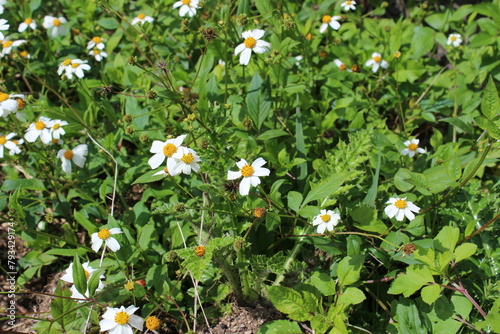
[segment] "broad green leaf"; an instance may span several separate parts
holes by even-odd
[[[414,28],[410,51],[413,60],[419,60],[423,56],[432,50],[435,44],[434,39],[435,30],[431,28],[427,27],[418,26]]]
[[[140,247],[144,250],[151,248],[151,240],[155,237],[152,237],[156,230],[155,226],[152,224],[147,224],[140,228],[138,238],[138,242]]]
[[[335,282],[329,275],[315,271],[311,276],[310,279],[310,284],[317,288],[324,296],[330,296],[335,294],[336,292],[336,284]]]
[[[411,300],[405,299],[400,299],[396,306],[396,320],[399,326],[399,334],[427,334],[428,332],[426,328],[422,324],[419,314],[417,306]]]
[[[442,288],[439,285],[435,284],[434,285],[430,285],[422,288],[421,293],[422,300],[426,303],[430,305],[436,301],[440,296]]]
[[[72,266],[73,281],[76,288],[78,292],[85,296],[86,295],[87,287],[87,279],[84,268],[83,267],[80,261],[80,259],[78,255],[74,255],[74,260]]]
[[[283,333],[292,334],[299,334],[303,333],[298,323],[287,320],[277,320],[269,322],[262,325],[257,333],[258,334],[285,334]]]
[[[54,293],[55,297],[52,301],[50,305],[50,309],[52,317],[57,320],[57,321],[64,330],[76,317],[76,312],[70,312],[76,306],[76,302],[68,297],[71,297],[71,293],[70,289],[61,282],[58,285]],[[66,297],[67,298],[59,298],[56,296]]]
[[[351,305],[355,305],[360,303],[364,301],[366,298],[365,294],[360,289],[353,287],[349,287],[339,296],[338,301],[339,304]]]
[[[300,209],[300,204],[302,203],[303,197],[301,193],[294,191],[292,191],[288,193],[287,198],[288,204],[288,208],[296,212],[298,212]]]
[[[335,174],[323,181],[317,184],[311,186],[311,190],[309,191],[302,204],[305,205],[315,200],[323,200],[328,197],[336,191],[344,182],[347,177],[353,173],[351,172],[343,172],[341,173]]]
[[[269,94],[269,88],[266,82],[263,81],[257,71],[253,77],[250,86],[246,99],[246,103],[248,112],[250,118],[258,130],[262,124],[268,116],[270,111],[271,105]]]
[[[444,252],[444,251],[448,250],[453,252],[458,241],[460,232],[458,228],[450,226],[446,226],[442,228],[442,229],[434,239],[434,245],[436,250]]]
[[[403,294],[404,297],[408,297],[410,296],[421,288],[429,283],[434,282],[434,279],[429,269],[420,265],[408,267],[407,272],[404,274],[397,277],[391,285],[388,291],[389,294]]]
[[[428,265],[428,266],[433,268],[435,265],[435,259],[436,257],[435,252],[433,248],[428,248],[417,246],[416,250],[413,254],[415,259],[419,261],[424,264]]]
[[[98,231],[98,230],[95,224],[94,224],[86,217],[79,211],[74,210],[74,217],[77,222],[83,227],[86,229],[88,234],[90,235]]]
[[[292,319],[298,321],[306,321],[313,317],[309,314],[309,310],[305,308],[303,296],[298,292],[292,289],[287,287],[277,286],[268,287],[269,298],[270,300],[276,308],[278,310],[289,315],[293,314],[294,315]]]
[[[88,251],[84,248],[69,249],[57,248],[52,248],[45,252],[45,254],[74,257],[76,255],[81,256],[87,253]]]
[[[283,130],[279,129],[273,129],[265,132],[258,136],[257,139],[262,140],[267,140],[279,137],[286,136],[290,136],[290,134]]]
[[[1,185],[1,190],[7,192],[14,190],[18,188],[22,190],[22,189],[26,189],[38,191],[42,191],[46,190],[44,183],[41,180],[37,179],[18,179],[14,180],[10,179],[6,179],[5,181],[4,179],[2,186]]]
[[[457,247],[454,252],[455,258],[455,262],[457,263],[472,256],[476,251],[478,246],[472,243],[464,243]]]
[[[404,230],[410,233],[415,236],[421,236],[423,235],[425,231],[424,220],[424,216],[416,216],[408,225]]]
[[[360,272],[362,268],[364,261],[364,255],[351,256],[353,257],[348,256],[339,262],[337,269],[338,283],[341,286],[345,286],[350,285],[357,282],[360,278]]]
[[[100,282],[100,278],[103,273],[104,275],[105,269],[98,269],[93,272],[88,281],[88,284],[89,298],[93,298],[96,290],[98,287]]]
[[[457,293],[455,293],[451,298],[451,302],[453,305],[455,312],[461,316],[465,319],[467,319],[473,307],[473,305],[469,299],[461,294]]]
[[[155,170],[151,171],[150,171],[139,177],[132,183],[132,185],[137,184],[144,183],[148,183],[155,182],[161,180],[166,177],[166,174],[157,175],[155,176],[154,174],[164,169],[165,168],[163,168]]]
[[[442,275],[446,274],[446,270],[449,265],[451,261],[453,261],[455,257],[453,253],[449,251],[444,251],[446,252],[439,253],[437,254],[436,261],[436,269],[438,273]]]

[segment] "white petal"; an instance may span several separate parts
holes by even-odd
[[[72,150],[75,154],[76,154],[84,156],[88,154],[88,146],[85,144],[81,144],[77,146]]]
[[[165,156],[162,151],[161,153],[154,154],[148,161],[148,163],[152,169],[156,169],[157,168],[163,163],[165,159]]]
[[[248,177],[250,180],[251,185],[255,187],[259,185],[261,182],[259,178],[260,177],[255,176],[252,176]]]
[[[405,216],[411,221],[412,220],[416,217],[415,216],[410,210],[406,208],[407,209],[401,210],[404,211]]]
[[[107,231],[109,231],[111,235],[123,233],[123,231],[119,228],[112,228]]]
[[[396,220],[401,221],[405,220],[404,219],[405,214],[405,210],[399,209],[398,208],[398,212],[396,214]]]
[[[242,176],[242,175],[240,171],[236,172],[234,171],[228,171],[227,181],[228,180],[233,180],[238,178]]]
[[[410,150],[406,148],[402,150],[401,153],[403,156],[408,155],[410,152]]]
[[[249,194],[250,186],[250,179],[248,178],[243,178],[240,183],[239,190],[240,194],[243,196],[245,196]]]
[[[179,2],[174,3],[173,8],[174,9],[179,7],[183,5],[182,1],[177,1]]]
[[[258,176],[256,177],[264,176],[268,176],[270,174],[270,170],[266,168],[255,168],[254,171],[253,176]]]
[[[371,66],[376,62],[372,59],[369,60],[365,62],[365,66]]]
[[[317,229],[317,233],[322,234],[323,234],[326,228],[326,224],[324,223],[319,225],[318,225]]]
[[[241,161],[236,162],[236,164],[238,168],[239,169],[241,170],[244,166],[248,165],[248,162],[244,159],[239,160]]]
[[[34,130],[34,126],[33,129],[29,130],[28,131],[25,135],[24,137],[27,141],[28,142],[35,142],[38,137],[39,137],[40,133],[40,131],[35,129]]]
[[[70,174],[72,170],[71,161],[64,158],[62,158],[62,167],[63,171],[69,174]]]
[[[102,245],[103,241],[103,240],[98,237],[97,238],[97,233],[95,233],[92,235],[92,243],[91,248],[96,252],[98,252]],[[94,234],[95,234],[96,237],[94,239]]]
[[[130,315],[129,320],[129,324],[139,330],[142,331],[143,329],[144,320],[140,317],[136,315]]]
[[[397,214],[398,210],[398,208],[397,207],[393,205],[388,205],[384,210],[385,214],[390,218],[392,218]]]
[[[268,51],[268,50],[271,46],[271,44],[267,42],[262,40],[258,40],[256,43],[256,45],[253,49],[253,51],[260,54]]]
[[[255,169],[257,169],[261,167],[267,163],[268,162],[264,159],[260,157],[258,158],[253,162],[251,166]],[[241,166],[240,168],[242,168]]]
[[[116,239],[112,237],[110,237],[105,240],[106,244],[110,249],[111,251],[115,252],[119,250],[120,249],[120,245]]]
[[[382,68],[387,69],[388,67],[388,62],[384,60],[381,61],[381,66]]]
[[[375,72],[373,73],[377,72],[378,68],[380,67],[379,63],[375,62],[374,63],[372,66],[372,72]]]
[[[322,23],[319,29],[320,34],[321,33],[324,33],[326,30],[328,26],[328,24],[326,23]]]
[[[183,17],[187,14],[189,10],[189,6],[185,5],[181,7],[179,11],[179,15],[182,17]]]
[[[341,26],[339,22],[332,20],[332,22],[331,20],[329,24],[334,30],[338,30],[340,27]]]
[[[152,146],[150,150],[151,153],[163,153],[163,148],[166,144],[166,143],[161,141],[155,140],[154,142],[153,140]]]
[[[251,32],[251,36],[257,40],[258,40],[264,36],[265,32],[264,30],[259,29],[255,29]]]
[[[104,318],[99,322],[100,330],[101,331],[107,331],[111,329],[112,329],[118,325],[114,320],[112,320]]]
[[[417,212],[417,214],[420,210],[420,208],[415,205],[411,202],[407,202],[407,209],[412,210],[410,211]]]
[[[245,39],[251,37],[252,37],[252,32],[251,30],[247,30],[249,31],[242,32],[242,37]]]
[[[72,160],[78,167],[83,168],[84,164],[85,164],[86,158],[82,155],[76,154],[76,152],[73,156]]]
[[[240,64],[244,65],[248,65],[249,61],[250,61],[251,53],[251,49],[247,48],[245,48],[242,52],[240,56]]]

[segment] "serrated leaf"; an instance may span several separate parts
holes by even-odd
[[[257,333],[258,334],[281,334],[285,333],[290,334],[299,334],[303,333],[298,323],[286,320],[277,320],[269,322],[262,325]]]
[[[391,285],[388,291],[389,294],[403,294],[405,298],[410,296],[421,288],[429,283],[434,282],[434,279],[429,269],[420,265],[408,267],[407,272],[404,274],[397,277]]]
[[[481,112],[487,119],[492,120],[498,115],[499,111],[499,100],[498,95],[495,84],[492,79],[491,75],[490,75],[483,97],[481,105]]]
[[[303,198],[302,194],[299,194],[301,193],[294,191],[288,192],[287,199],[289,209],[293,210],[293,211],[297,212],[300,210],[300,206],[302,202]]]
[[[476,251],[477,249],[477,245],[470,243],[464,243],[457,247],[454,252],[455,258],[455,262],[457,263],[472,256]]]
[[[341,286],[346,286],[354,283],[358,281],[360,277],[360,272],[362,268],[364,261],[364,255],[358,255],[354,256],[348,256],[339,262],[337,269],[338,283]]]
[[[76,312],[70,312],[76,305],[75,301],[69,298],[60,298],[56,297],[52,300],[50,309],[52,317],[57,320],[57,322],[64,330],[67,325],[73,321],[76,316]],[[71,297],[71,292],[69,288],[60,283],[56,289],[54,293],[55,296],[67,297]]]
[[[287,287],[277,286],[268,287],[269,298],[273,304],[280,312],[285,313],[290,315],[293,314],[293,317],[289,316],[294,320],[299,321],[305,321],[309,320],[312,316],[305,307],[304,302],[302,295],[298,292],[292,289]]]
[[[316,272],[316,271],[311,275],[310,280],[310,284],[317,288],[324,296],[330,296],[335,294],[336,292],[336,284],[334,280],[328,275],[324,273]]]
[[[263,81],[257,71],[253,77],[250,86],[246,99],[247,110],[250,118],[259,130],[262,124],[268,116],[270,111],[271,105],[269,90],[267,83]]]
[[[436,250],[444,252],[448,250],[453,252],[458,241],[460,232],[458,228],[450,226],[444,226],[442,229],[434,239],[434,245]]]
[[[415,236],[421,236],[423,235],[425,231],[424,220],[424,216],[416,216],[408,225],[404,230],[410,233]]]
[[[359,289],[354,287],[349,287],[339,296],[338,301],[339,304],[351,305],[355,305],[360,303],[364,301],[366,298],[365,294]]]

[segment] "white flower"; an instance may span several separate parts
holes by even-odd
[[[185,174],[191,174],[191,170],[198,172],[200,168],[199,164],[198,164],[201,160],[194,150],[183,146],[180,146],[176,152],[172,156],[172,158],[176,159],[176,163],[173,169],[168,168],[170,175],[174,176],[180,174],[181,172]]]
[[[319,29],[319,32],[322,33],[326,31],[329,25],[332,29],[337,30],[339,29],[341,25],[340,24],[338,21],[341,17],[340,16],[336,16],[324,15],[322,19],[322,23]]]
[[[71,160],[76,165],[81,168],[83,167],[86,160],[86,156],[88,153],[88,148],[86,144],[81,144],[77,146],[72,150],[66,150],[62,149],[58,151],[57,157],[61,159],[62,163],[62,167],[63,171],[70,174],[72,170]]]
[[[66,59],[59,65],[57,73],[62,76],[63,72],[68,79],[73,79],[73,75],[75,75],[80,79],[84,77],[84,70],[87,71],[91,69],[90,65],[88,65],[86,60],[74,59],[70,59]]]
[[[115,308],[107,307],[106,311],[103,315],[103,319],[99,323],[100,327],[100,331],[109,331],[110,334],[134,334],[131,326],[141,331],[143,330],[144,320],[140,317],[133,314],[138,308],[133,305],[126,308],[123,305],[119,308]]]
[[[17,111],[19,107],[18,100],[12,98],[19,97],[24,98],[24,95],[20,94],[15,94],[11,95],[3,93],[0,93],[0,117],[5,117],[9,115],[9,114]]]
[[[384,210],[387,216],[390,218],[396,217],[396,220],[403,221],[405,216],[411,221],[415,218],[414,212],[418,213],[421,209],[412,203],[413,202],[406,201],[406,197],[404,198],[390,198],[386,204],[390,204]]]
[[[1,135],[0,136],[0,158],[4,158],[4,147],[10,151],[10,155],[20,153],[16,151],[17,145],[13,142],[9,140],[18,134],[12,132],[5,136]]]
[[[353,10],[354,11],[356,9],[355,4],[356,6],[356,1],[354,1],[348,0],[350,1],[346,1],[341,4],[342,9],[345,11]]]
[[[73,262],[71,262],[69,266],[66,270],[64,275],[61,278],[63,281],[74,284],[73,275]],[[84,295],[79,292],[74,285],[69,289],[72,293],[71,298],[82,299],[86,299],[89,297],[89,293],[88,288]],[[97,269],[93,269],[89,264],[89,262],[82,263],[82,265],[87,282],[87,284],[92,275]],[[104,285],[100,280],[98,286],[95,291],[98,292],[104,288]],[[105,277],[102,273],[99,278],[104,279]],[[78,302],[85,302],[82,300],[78,300]]]
[[[220,59],[218,61],[218,65],[223,68],[225,67],[226,63],[224,60]]]
[[[3,30],[8,30],[10,26],[8,23],[7,25],[8,21],[4,19],[0,19],[0,30],[5,31]]]
[[[164,142],[159,141],[155,140],[152,144],[150,151],[152,153],[156,153],[148,161],[148,163],[152,169],[155,169],[161,165],[167,156],[167,166],[168,170],[172,171],[176,164],[176,160],[172,157],[174,153],[176,153],[178,149],[187,135],[182,135],[173,139],[169,139]]]
[[[37,25],[35,21],[31,18],[26,18],[19,26],[18,28],[18,32],[24,32],[28,27],[34,30],[37,28]]]
[[[246,160],[242,159],[238,162],[236,164],[239,169],[237,172],[233,171],[228,171],[228,180],[233,180],[243,176],[243,178],[240,183],[239,190],[241,195],[245,196],[249,194],[249,190],[251,185],[255,187],[259,185],[260,181],[259,177],[263,176],[267,176],[270,174],[270,170],[262,167],[267,162],[262,158],[257,158],[250,166]]]
[[[50,132],[52,136],[52,138],[56,139],[60,139],[61,136],[65,134],[65,130],[61,127],[69,124],[68,123],[68,122],[60,120],[53,120],[52,123],[52,125],[50,129]]]
[[[447,41],[447,45],[453,45],[453,47],[457,47],[461,45],[462,41],[462,38],[460,34],[450,34],[448,37]]]
[[[31,59],[31,54],[30,56],[29,52],[24,50],[24,51],[19,52],[19,55],[24,58],[27,59]]]
[[[98,36],[95,36],[89,41],[87,45],[87,49],[91,49],[96,48],[100,50],[104,49],[105,47],[105,46],[102,41],[102,38]]]
[[[115,252],[120,249],[120,245],[116,239],[111,236],[111,235],[123,233],[123,231],[119,228],[113,228],[109,229],[105,228],[91,235],[91,244],[92,242],[91,248],[97,253],[103,243],[108,247],[109,247],[111,251]]]
[[[57,72],[60,77],[63,73],[67,76],[65,77],[71,76],[72,78],[72,70],[71,61],[73,61],[69,58],[66,58],[59,66]]]
[[[335,65],[339,68],[340,71],[343,71],[348,70],[346,71],[352,72],[352,70],[347,68],[347,65],[338,59],[335,59],[334,61]]]
[[[60,35],[65,35],[68,31],[68,30],[63,23],[67,23],[67,20],[63,17],[62,16],[58,18],[51,16],[48,15],[44,17],[44,19],[43,24],[42,24],[45,29],[50,30],[50,36],[54,38]]]
[[[13,137],[12,136],[13,133],[11,133],[5,137],[7,140],[7,141],[4,146],[8,149],[9,149],[9,154],[12,155],[18,154],[22,152],[19,146],[23,144],[24,143],[24,139],[8,140]],[[0,138],[0,144],[1,142],[1,136]],[[16,135],[15,132],[14,135]]]
[[[30,124],[24,137],[28,142],[35,142],[39,136],[44,144],[47,144],[53,139],[49,130],[52,126],[51,119],[43,116],[37,122]]]
[[[53,139],[47,144],[49,145],[53,145],[57,144],[60,145],[64,144],[64,141],[61,139]]]
[[[197,5],[199,4],[199,0],[182,0],[174,3],[173,7],[174,9],[180,7],[179,14],[182,18],[183,17],[187,14],[191,17],[192,17],[197,14],[196,13],[196,9],[197,9],[201,8]]]
[[[266,52],[271,46],[271,44],[260,39],[265,33],[265,31],[260,29],[255,29],[253,30],[249,30],[242,33],[242,37],[244,38],[244,42],[236,47],[235,52],[235,56],[241,53],[240,58],[240,64],[244,65],[248,65],[252,51],[260,54]]]
[[[141,13],[131,21],[131,23],[132,25],[139,24],[141,25],[145,23],[146,22],[152,23],[154,20],[155,19],[151,17]]]
[[[11,41],[0,32],[0,42],[2,46],[2,50],[0,54],[0,58],[6,55],[11,53],[13,47],[16,47],[24,43],[26,43],[26,40],[19,40]]]
[[[315,217],[312,222],[313,226],[317,226],[317,233],[322,234],[323,234],[325,230],[332,231],[333,231],[335,226],[339,224],[338,223],[340,219],[340,215],[330,210],[320,210],[320,214]]]
[[[404,144],[407,147],[401,151],[401,153],[404,157],[404,155],[409,155],[409,157],[413,157],[416,153],[420,153],[422,154],[426,152],[425,149],[418,147],[419,141],[418,139],[412,139],[411,141],[409,140],[405,141]]]
[[[108,55],[105,51],[95,48],[88,53],[88,54],[92,56],[97,60],[95,61],[102,61],[104,57],[105,58],[109,56]]]
[[[372,66],[372,70],[374,73],[378,71],[379,67],[381,67],[385,69],[388,68],[388,64],[387,61],[383,60],[382,59],[380,54],[375,52],[375,53],[372,54],[372,58],[365,63],[365,66]]]

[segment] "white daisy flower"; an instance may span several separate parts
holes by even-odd
[[[191,174],[191,170],[198,172],[200,168],[199,164],[198,164],[201,160],[194,150],[183,146],[180,146],[176,152],[172,156],[172,158],[176,159],[176,164],[172,170],[167,167],[170,173],[170,175],[174,176],[180,174],[181,172],[185,174]]]
[[[123,231],[119,228],[110,228],[112,229],[103,228],[98,232],[91,234],[91,243],[92,243],[91,247],[96,253],[100,249],[103,243],[108,247],[109,247],[111,251],[115,252],[120,249],[120,245],[116,239],[111,236],[111,235],[123,233]]]
[[[7,25],[8,21],[4,19],[0,19],[0,30],[3,31],[8,30],[10,26],[9,24],[8,23]]]
[[[58,151],[57,157],[61,159],[62,163],[62,167],[63,171],[70,174],[72,170],[71,160],[76,165],[82,169],[87,158],[85,157],[88,153],[88,146],[85,144],[81,144],[77,146],[72,150],[66,150],[62,149]]]
[[[65,274],[61,278],[63,281],[74,284],[73,275],[73,262],[71,262],[69,266],[65,271]],[[79,292],[74,285],[69,289],[72,293],[71,298],[82,299],[86,299],[89,297],[89,293],[88,288],[84,296]],[[88,261],[82,264],[82,265],[86,279],[87,279],[87,283],[91,276],[97,269],[94,269],[90,266]],[[98,292],[104,288],[104,285],[100,280],[98,286],[95,291]],[[102,273],[99,278],[101,279],[105,279],[105,277]],[[78,300],[78,302],[85,302],[82,300]]]
[[[172,157],[174,153],[176,153],[178,149],[187,135],[182,135],[173,139],[169,139],[164,142],[158,141],[157,140],[153,141],[152,146],[150,150],[151,153],[156,153],[148,161],[148,163],[152,169],[156,169],[158,167],[164,162],[165,158],[167,158],[167,168],[171,171],[173,170],[176,164],[176,160]]]
[[[271,46],[271,44],[260,39],[265,35],[265,31],[260,29],[255,29],[253,30],[249,30],[242,33],[242,37],[244,38],[244,42],[236,47],[235,52],[235,56],[241,53],[240,58],[240,64],[244,65],[248,65],[252,51],[260,54],[266,52]]]
[[[365,63],[365,66],[371,66],[374,73],[378,71],[379,67],[386,69],[388,68],[388,64],[387,61],[383,60],[382,59],[380,54],[375,52],[375,53],[372,54],[372,58]]]
[[[347,67],[347,65],[338,59],[335,59],[334,61],[335,65],[339,68],[340,71],[344,71],[346,70],[350,72],[352,72],[352,70]]]
[[[19,25],[18,30],[18,32],[23,33],[28,27],[34,30],[37,28],[37,25],[35,21],[31,18],[27,18]]]
[[[4,146],[5,146],[5,148],[9,149],[9,154],[12,155],[19,154],[22,152],[19,146],[23,144],[25,140],[21,139],[17,139],[11,140],[8,139],[12,138],[12,133],[4,137],[8,140],[7,141]],[[2,141],[0,136],[0,138],[0,144]],[[2,154],[3,156],[3,151]]]
[[[419,139],[411,139],[413,140],[408,140],[403,143],[407,147],[401,151],[402,156],[407,155],[410,157],[412,157],[416,155],[416,153],[420,153],[421,154],[426,153],[425,149],[421,148],[418,146],[419,142]]]
[[[199,4],[199,0],[182,0],[174,3],[173,7],[174,9],[180,7],[179,11],[179,15],[182,17],[186,16],[187,13],[190,17],[192,17],[197,14],[196,13],[196,9],[197,9],[201,8],[197,5]]]
[[[133,305],[126,308],[123,305],[119,308],[115,308],[107,307],[106,311],[103,315],[103,319],[99,323],[100,331],[109,331],[110,334],[133,334],[133,327],[141,331],[143,330],[144,320],[140,317],[132,313],[139,309]]]
[[[71,62],[72,60],[70,58],[66,58],[59,66],[57,72],[60,76],[64,73],[66,76],[67,77],[71,76],[72,78],[72,70]]]
[[[84,70],[87,71],[91,69],[90,65],[87,64],[88,60],[73,59],[71,62],[72,71],[78,78],[82,79],[84,76]],[[70,77],[67,75],[69,79],[72,79],[72,76]]]
[[[65,134],[65,130],[62,127],[69,124],[68,123],[68,122],[60,120],[53,120],[52,123],[52,127],[51,125],[50,132],[51,134],[53,139],[60,139],[61,136]]]
[[[11,53],[13,47],[16,47],[24,43],[26,43],[26,40],[19,40],[11,41],[0,32],[0,44],[2,45],[2,49],[0,53],[0,57],[4,57],[6,55]]]
[[[323,234],[325,230],[332,231],[333,231],[335,226],[337,226],[340,219],[340,215],[337,213],[333,211],[329,210],[320,210],[320,214],[315,217],[312,222],[313,226],[317,226],[317,233],[322,234]]]
[[[259,157],[250,166],[246,160],[242,159],[238,162],[236,164],[239,169],[237,172],[233,171],[228,171],[228,180],[233,180],[243,176],[243,178],[240,183],[239,190],[241,195],[245,196],[249,194],[249,190],[251,185],[255,187],[259,185],[260,181],[259,177],[263,176],[267,176],[270,174],[270,170],[262,167],[266,162],[264,159]]]
[[[50,36],[54,38],[60,35],[64,35],[68,32],[68,28],[63,24],[68,22],[67,21],[64,17],[61,16],[57,18],[49,15],[48,15],[44,17],[44,19],[43,24],[42,24],[45,29],[47,29]],[[50,34],[49,32],[50,29]]]
[[[453,47],[457,47],[461,45],[462,41],[462,38],[460,34],[450,34],[448,37],[447,41],[447,45],[453,45]]]
[[[0,135],[0,158],[4,158],[4,147],[10,151],[10,155],[14,155],[12,153],[16,151],[17,145],[11,141],[9,140],[13,138],[13,137],[17,135],[17,134],[12,132],[7,135]],[[13,153],[15,154],[17,154],[17,153]]]
[[[350,1],[346,1],[341,4],[342,9],[345,11],[354,10],[352,11],[356,10],[356,1],[354,1],[348,0]]]
[[[5,117],[9,115],[9,114],[17,111],[19,107],[19,104],[15,97],[19,97],[24,98],[24,95],[20,94],[13,94],[11,95],[3,93],[0,93],[0,117]]]
[[[146,22],[152,23],[154,20],[155,19],[151,17],[141,13],[131,21],[131,23],[132,25],[139,24],[141,25],[145,23]]]
[[[225,67],[226,63],[224,60],[220,59],[218,61],[218,65],[223,68]]]
[[[101,37],[97,36],[95,36],[89,41],[87,45],[87,49],[91,49],[96,48],[100,50],[104,49],[105,47]]]
[[[95,48],[89,52],[88,55],[94,56],[95,60],[100,62],[101,61],[105,58],[109,56],[108,55],[105,51]]]
[[[411,221],[415,218],[414,212],[418,213],[421,209],[412,203],[413,202],[406,201],[406,197],[404,198],[390,198],[386,204],[390,204],[384,210],[387,216],[391,218],[395,217],[397,221],[403,221],[405,216]]]
[[[329,25],[332,29],[337,30],[339,29],[341,25],[338,21],[341,17],[340,16],[336,16],[324,15],[322,19],[322,23],[319,29],[320,34],[321,33],[324,33],[327,29]]]
[[[28,142],[35,142],[39,136],[44,144],[47,144],[53,139],[49,130],[52,126],[51,119],[43,116],[42,115],[37,122],[30,124],[24,137]]]

